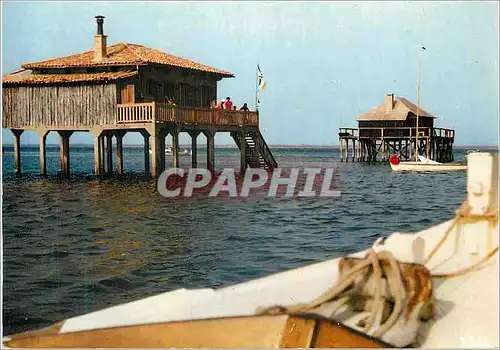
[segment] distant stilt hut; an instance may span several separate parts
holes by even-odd
[[[384,103],[357,117],[358,128],[350,128],[340,127],[339,132],[339,141],[341,157],[341,161],[348,161],[351,155],[352,161],[371,162],[388,159],[390,155],[397,154],[404,160],[411,160],[415,158],[416,152],[429,158],[441,162],[449,162],[453,160],[452,150],[454,141],[454,130],[434,127],[436,117],[402,97],[396,97],[392,94],[386,94]],[[349,154],[350,143],[352,144],[351,153]],[[418,116],[418,129],[417,126],[417,114]]]

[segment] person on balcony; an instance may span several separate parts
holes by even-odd
[[[228,110],[232,110],[233,103],[231,102],[230,97],[227,97],[224,103],[224,109]]]
[[[223,109],[223,106],[224,100],[220,101],[214,100],[211,102],[210,108],[214,109],[219,110]]]
[[[242,107],[241,106],[240,111],[249,111],[249,109],[247,105],[247,103],[244,103]]]
[[[166,97],[168,107],[169,106],[175,106],[176,104],[174,98],[172,98]]]

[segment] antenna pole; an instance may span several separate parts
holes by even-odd
[[[419,112],[420,98],[420,89],[421,69],[420,55],[420,51],[419,49],[418,56],[418,73],[417,94],[417,103],[416,124],[416,134],[415,161],[418,161],[419,137],[419,116],[420,110]]]
[[[258,66],[257,64],[256,75],[256,79],[255,96],[255,110],[258,111],[258,83],[259,77],[258,70]]]

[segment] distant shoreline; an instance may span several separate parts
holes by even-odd
[[[308,149],[338,149],[341,147],[337,145],[290,145],[278,144],[276,145],[267,145],[271,148],[278,149],[291,149],[289,148],[297,149],[301,148]],[[484,150],[499,149],[499,146],[495,145],[490,146],[486,145],[487,146],[456,146],[452,148],[459,150],[468,149],[466,150],[473,149]],[[93,144],[71,144],[71,147],[78,147],[93,148]],[[128,144],[130,145],[123,145],[124,148],[143,148],[145,145]],[[237,148],[237,145],[215,145],[215,148]],[[38,147],[38,144],[23,144],[20,148],[29,147]],[[178,146],[182,149],[187,148],[191,148],[191,144],[182,144]],[[47,144],[46,147],[59,147],[59,144]],[[13,144],[4,144],[3,147],[13,147]],[[198,148],[205,148],[204,146],[198,145]],[[117,145],[113,144],[113,148]]]

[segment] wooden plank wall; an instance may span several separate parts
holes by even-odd
[[[28,126],[69,126],[110,124],[115,122],[115,116],[117,101],[117,93],[115,84],[103,84],[99,85],[53,86],[3,86],[3,128],[20,128]]]
[[[170,69],[155,67],[145,67],[141,69],[139,78],[137,82],[137,95],[139,96],[137,102],[166,102],[166,97],[174,98],[178,106],[186,107],[209,108],[211,102],[217,97],[217,80],[209,75],[200,73],[184,74],[175,69]]]

